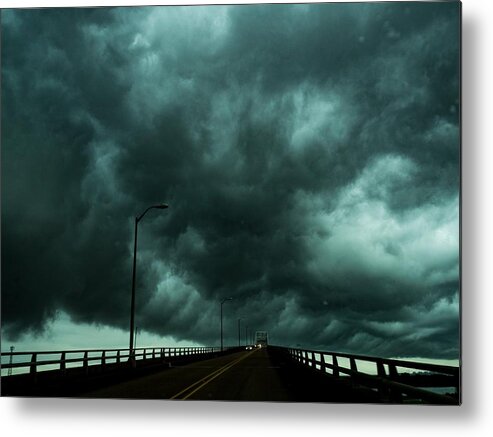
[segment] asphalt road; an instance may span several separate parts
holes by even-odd
[[[316,375],[311,372],[303,372],[294,368],[283,356],[273,352],[268,347],[249,351],[243,351],[221,357],[172,368],[94,391],[81,393],[79,397],[94,398],[164,399],[188,400],[265,401],[308,402],[355,402],[376,401],[369,393],[357,393],[349,387],[343,386],[330,378]]]

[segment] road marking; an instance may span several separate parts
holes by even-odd
[[[181,399],[185,400],[195,393],[203,387],[212,381],[235,365],[255,352],[257,350],[252,350],[252,351],[242,357],[241,357],[233,362],[228,366],[222,368],[222,370],[216,373],[202,384],[194,390],[184,397]]]
[[[184,400],[188,398],[204,386],[213,380],[232,367],[255,352],[257,351],[255,349],[246,354],[216,370],[192,384],[170,398],[171,399],[178,399],[179,396],[201,383],[202,384],[182,398],[180,399]]]
[[[238,358],[232,362],[225,364],[225,365],[209,374],[192,384],[170,398],[171,399],[175,399],[179,396],[205,380],[215,375],[216,373],[221,372],[234,365],[238,362],[247,357],[250,354],[248,354]],[[208,380],[206,383],[209,382]]]

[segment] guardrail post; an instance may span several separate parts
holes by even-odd
[[[395,403],[402,403],[403,398],[402,397],[402,393],[399,391],[395,389],[391,389],[390,392],[390,400]],[[393,364],[388,364],[389,368],[389,376],[390,376],[392,380],[397,380],[399,375],[396,366]]]
[[[33,353],[31,359],[30,372],[33,376],[34,375],[37,373],[37,367],[36,362],[37,354],[35,353]]]
[[[120,362],[120,350],[117,351],[116,361],[119,365]]]
[[[320,371],[324,373],[325,375],[326,371],[326,368],[325,357],[323,353],[321,351],[320,356]]]
[[[106,351],[102,351],[101,360],[101,364],[102,370],[103,370],[106,364]]]
[[[386,378],[386,373],[384,365],[382,361],[377,359],[376,363],[377,367],[377,373],[380,378]],[[380,394],[380,396],[385,400],[383,401],[387,400],[387,399],[390,394],[390,392],[389,388],[382,384],[382,385],[379,386],[378,390]]]
[[[333,367],[334,365],[333,372],[333,376],[338,377],[339,377],[339,367],[337,357],[336,355],[332,355],[333,361]]]
[[[86,375],[88,375],[88,353],[89,352],[85,351],[83,361],[83,367]]]
[[[357,372],[358,371],[357,366],[356,360],[352,357],[350,359],[350,369],[355,372]]]
[[[311,352],[311,366],[315,368],[316,368],[316,366],[314,352]]]
[[[60,360],[60,369],[61,371],[65,371],[66,367],[65,359],[66,357],[66,353],[64,352],[62,352]]]
[[[155,348],[153,348],[152,357],[154,360],[155,358]]]
[[[377,366],[377,372],[378,376],[383,377],[387,376],[386,375],[385,369],[383,364],[381,360],[379,360],[376,362]]]
[[[392,376],[390,377],[395,378],[399,376],[398,373],[396,366],[393,364],[389,364],[389,376]]]

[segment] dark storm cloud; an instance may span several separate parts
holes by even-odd
[[[172,206],[164,212],[151,211],[139,227],[137,325],[155,333],[207,343],[217,343],[219,299],[232,295],[226,314],[230,332],[239,316],[253,329],[267,329],[275,342],[382,355],[456,357],[458,353],[458,325],[459,5],[454,3],[403,3],[395,4],[349,4],[218,7],[8,11],[3,14],[2,39],[2,315],[4,327],[12,337],[28,330],[38,331],[61,309],[76,321],[106,324],[126,329],[128,322],[133,228],[131,218],[154,202],[167,201]]]

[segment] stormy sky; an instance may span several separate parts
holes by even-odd
[[[128,333],[130,308],[134,218],[153,203],[168,202],[169,210],[151,210],[139,224],[135,324],[151,335],[200,344],[219,344],[219,301],[227,296],[234,299],[224,305],[226,343],[237,343],[237,319],[257,330],[267,330],[272,343],[392,357],[457,358],[459,354],[459,312],[460,6],[458,2],[330,4],[3,10],[1,50],[1,297],[2,335],[14,341],[28,334],[41,335],[64,314],[75,326],[105,327]]]

